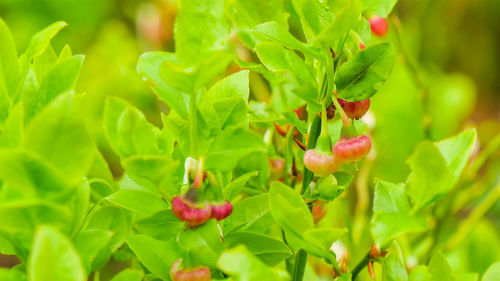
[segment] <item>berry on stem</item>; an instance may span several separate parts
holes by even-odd
[[[342,165],[342,163],[339,158],[338,158],[333,155],[329,155],[320,153],[315,149],[310,149],[305,152],[304,157],[304,165],[311,171],[315,174],[321,177],[327,176],[332,173],[338,170]]]
[[[370,139],[367,136],[364,135],[351,138],[343,138],[336,142],[333,149],[334,155],[340,159],[345,162],[356,162],[360,160],[366,156],[369,152],[372,144]]]
[[[226,200],[224,203],[220,204],[209,204],[211,205],[212,213],[211,217],[214,218],[219,221],[224,219],[229,216],[232,212],[233,211],[233,207],[231,203],[230,202]]]
[[[370,106],[370,99],[361,100],[361,101],[350,102],[339,98],[338,101],[341,106],[346,114],[349,118],[358,120],[359,119],[367,112]]]
[[[342,162],[337,159],[331,152],[331,140],[328,134],[327,119],[326,109],[323,104],[321,115],[321,133],[317,140],[316,144],[316,148],[307,150],[304,155],[304,166],[312,172],[318,176],[323,177],[327,176],[332,173],[338,170],[342,166]]]
[[[204,223],[210,219],[212,214],[212,209],[210,205],[205,202],[200,205],[198,205],[183,196],[177,196],[173,198],[171,205],[173,213],[177,217],[182,221],[186,221],[189,227],[194,227],[200,225]]]
[[[389,27],[386,19],[379,16],[372,16],[369,20],[370,27],[372,32],[376,35],[380,37],[381,37],[385,36],[388,31],[388,29]]]
[[[210,281],[211,279],[210,269],[205,266],[200,266],[192,268],[181,268],[182,258],[172,264],[170,271],[170,278],[174,281]]]

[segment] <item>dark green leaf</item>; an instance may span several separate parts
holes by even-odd
[[[339,68],[335,78],[335,82],[339,97],[345,100],[352,101],[357,101],[369,98],[374,94],[387,79],[391,73],[396,56],[394,48],[390,43],[382,43],[376,45],[370,46],[356,54],[353,59],[341,65]]]
[[[289,257],[292,253],[289,247],[285,244],[279,240],[273,238],[269,236],[258,233],[252,232],[239,232],[224,237],[225,242],[230,248],[241,244],[246,246],[250,253],[262,260],[265,263],[270,266],[274,266],[283,260]]]

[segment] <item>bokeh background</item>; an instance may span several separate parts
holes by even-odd
[[[390,78],[380,93],[374,97],[371,110],[376,124],[373,135],[378,150],[371,176],[395,182],[404,180],[410,170],[405,162],[417,143],[425,138],[437,140],[450,136],[466,127],[477,127],[479,136],[478,149],[500,142],[500,0],[400,0],[389,19],[391,26],[387,40],[392,41],[399,50],[399,59]],[[177,8],[175,0],[0,0],[0,15],[9,26],[20,51],[25,49],[31,36],[36,32],[56,21],[63,20],[69,24],[52,42],[57,54],[67,43],[71,46],[73,53],[86,55],[85,61],[76,90],[87,93],[86,116],[98,143],[116,177],[121,175],[121,167],[105,140],[100,123],[105,97],[118,96],[127,100],[143,111],[151,123],[161,126],[160,112],[168,110],[155,96],[146,84],[142,82],[135,69],[138,57],[145,51],[158,50],[174,51],[173,30]],[[456,272],[483,272],[492,262],[500,260],[500,205],[496,205],[463,244],[463,248],[446,255]],[[488,163],[474,180],[483,183],[480,190],[471,190],[465,203],[472,205],[484,195],[488,189],[500,180],[500,154],[494,151]],[[253,97],[262,100],[269,94],[261,79],[255,77],[251,80]],[[8,266],[14,260],[2,258],[0,266]],[[294,20],[293,12],[288,21],[293,30]],[[285,0],[285,6],[290,9],[289,0]]]

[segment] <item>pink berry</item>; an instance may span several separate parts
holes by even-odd
[[[342,162],[338,158],[333,155],[322,154],[317,152],[315,149],[310,149],[305,152],[304,157],[304,165],[311,171],[315,174],[321,177],[327,176],[332,173],[338,170],[342,166]]]
[[[346,101],[342,99],[338,99],[339,103],[348,117],[352,119],[360,119],[368,110],[370,106],[370,99],[364,99],[366,100],[352,102]]]
[[[192,268],[186,268],[180,269],[181,264],[182,260],[181,258],[172,264],[170,271],[170,278],[174,281],[210,281],[211,279],[210,269],[205,266],[200,266]]]
[[[229,216],[232,212],[233,211],[233,207],[231,203],[229,201],[225,201],[225,203],[221,204],[211,204],[212,212],[212,218],[219,220],[217,221],[222,220]]]
[[[335,156],[339,158],[345,162],[356,162],[360,160],[366,156],[369,152],[371,148],[371,140],[366,136],[362,135],[357,137],[351,138],[345,138],[341,139],[335,143],[333,150]]]
[[[210,219],[212,214],[212,209],[209,205],[205,203],[201,206],[197,206],[192,202],[186,199],[181,196],[176,196],[172,201],[172,210],[175,216],[176,216],[181,220],[187,222],[190,227],[198,226],[204,223]]]
[[[385,36],[387,32],[389,27],[386,19],[378,16],[372,16],[369,20],[369,22],[372,32],[376,35],[380,37],[381,37]]]

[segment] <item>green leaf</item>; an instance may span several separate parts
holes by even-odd
[[[189,101],[189,95],[176,90],[165,81],[160,74],[160,69],[165,62],[175,62],[177,59],[174,54],[165,52],[147,52],[140,56],[137,66],[137,71],[144,79],[148,81],[155,93],[181,117],[187,120],[188,114],[187,105]]]
[[[229,17],[237,28],[236,29],[239,38],[249,49],[253,49],[254,47],[259,41],[251,31],[252,28],[261,23],[270,21],[274,21],[286,27],[288,23],[288,15],[285,11],[283,1],[279,0],[238,0],[229,2],[228,13]]]
[[[0,98],[4,99],[9,96],[13,96],[17,87],[17,83],[20,73],[20,69],[18,63],[18,59],[15,42],[7,26],[4,21],[0,17],[0,38],[2,38],[2,42],[0,45],[0,94],[1,92]]]
[[[364,9],[367,14],[374,14],[384,18],[388,16],[391,12],[398,0],[362,0]]]
[[[94,229],[86,230],[81,232],[76,236],[74,240],[74,244],[79,254],[84,268],[87,274],[91,274],[91,269],[92,263],[95,258],[98,254],[101,249],[106,246],[112,236],[112,232],[102,230]]]
[[[26,277],[23,273],[19,271],[14,269],[0,268],[0,280],[5,281],[26,281]]]
[[[231,248],[241,244],[245,246],[249,251],[252,254],[257,257],[266,264],[270,266],[276,265],[292,255],[290,248],[282,242],[269,236],[263,234],[252,232],[239,232],[224,237],[225,243]]]
[[[314,86],[316,85],[316,80],[313,74],[310,69],[300,57],[293,51],[284,48],[281,44],[277,43],[258,43],[255,48],[257,54],[263,65],[267,67],[270,71],[288,71],[296,75],[305,82],[309,83]]]
[[[343,9],[339,12],[329,25],[324,28],[314,39],[313,44],[321,46],[330,47],[335,46],[335,51],[341,51],[337,49],[342,45],[333,45],[338,42],[341,43],[348,34],[351,29],[357,22],[361,15],[361,3],[357,0],[349,0],[345,5]]]
[[[319,57],[321,52],[320,50],[310,46],[300,41],[296,38],[287,30],[286,26],[284,26],[274,21],[258,24],[254,29],[255,33],[270,41],[275,42],[282,44],[289,49],[298,50],[305,54],[310,54]]]
[[[23,104],[19,104],[13,108],[10,112],[8,117],[4,124],[2,132],[0,136],[0,146],[13,147],[19,146],[23,143],[24,139],[24,109],[22,105]]]
[[[408,161],[412,171],[408,179],[408,193],[416,208],[420,208],[434,203],[452,189],[453,185],[453,176],[450,171],[445,160],[436,146],[432,143],[427,141],[420,144]]]
[[[500,275],[500,262],[496,262],[490,266],[484,274],[481,280],[484,281],[493,281],[497,280]]]
[[[454,281],[455,279],[453,276],[452,270],[444,256],[441,252],[437,252],[431,259],[428,266],[428,274],[426,280],[431,281]]]
[[[424,230],[426,226],[426,222],[423,218],[414,216],[409,214],[411,208],[408,197],[405,192],[403,184],[394,184],[381,181],[376,184],[373,211],[373,216],[371,222],[371,231],[375,241],[379,245],[394,237],[407,232],[414,232]]]
[[[205,121],[209,127],[217,132],[231,126],[248,126],[248,109],[249,83],[248,70],[244,70],[228,76],[214,84],[208,92],[203,92],[200,98],[201,102],[199,105],[199,110]]]
[[[244,174],[237,178],[229,184],[225,186],[223,191],[225,199],[230,201],[236,197],[248,181],[251,178],[258,175],[259,172],[255,171],[256,172],[252,172]]]
[[[334,242],[342,237],[348,230],[345,228],[312,228],[303,234],[304,240],[310,243],[314,243],[320,246],[325,249],[330,249],[333,243]]]
[[[127,240],[127,244],[137,257],[142,264],[150,271],[163,280],[169,280],[169,273],[171,265],[178,259],[181,257],[175,240],[163,241],[156,240],[146,235],[140,234],[136,234],[128,237]]]
[[[26,50],[23,56],[27,56],[26,57],[28,61],[37,56],[41,55],[49,45],[52,38],[63,28],[67,26],[66,22],[59,21],[45,28],[37,33],[32,37]]]
[[[21,233],[29,238],[28,240],[30,241],[38,225],[47,224],[57,227],[65,232],[69,232],[70,230],[72,215],[68,209],[60,205],[54,204],[47,200],[27,199],[20,200],[11,200],[8,202],[3,202],[0,207],[0,220],[3,222],[0,225],[0,230],[5,233],[10,233],[18,235]]]
[[[150,192],[138,190],[120,190],[106,197],[105,199],[113,204],[126,209],[143,214],[150,215],[168,208],[167,203],[159,196]]]
[[[22,98],[26,105],[26,116],[30,119],[44,108],[48,104],[53,100],[60,95],[73,89],[77,80],[83,63],[84,57],[83,55],[76,55],[78,56],[73,56],[55,65],[44,77],[37,92],[34,96],[30,96],[24,95]]]
[[[36,281],[59,280],[66,280],[83,281],[87,279],[80,259],[76,251],[68,238],[51,227],[43,226],[37,231],[28,263],[27,268],[29,280]]]
[[[0,150],[0,177],[4,182],[17,189],[17,192],[27,195],[37,194],[43,196],[60,196],[70,189],[72,185],[77,183],[74,178],[72,183],[68,182],[68,178],[65,178],[63,174],[54,167],[48,163],[39,156],[27,151],[18,149]]]
[[[398,243],[394,241],[391,246],[388,250],[388,254],[383,260],[383,276],[382,281],[408,281],[408,273],[406,269],[402,252],[400,247]]]
[[[469,160],[472,153],[474,144],[476,140],[477,133],[475,129],[468,129],[457,135],[453,137],[440,141],[435,144],[444,158],[448,167],[450,171],[453,176],[452,184],[454,184],[458,179],[465,166]]]
[[[283,112],[282,114],[285,119],[286,119],[286,123],[291,125],[295,127],[298,131],[304,135],[308,134],[307,133],[307,123],[304,121],[299,119],[296,113],[294,112]]]
[[[161,156],[132,156],[121,162],[128,176],[135,182],[147,188],[152,191],[157,191],[160,186],[169,180],[179,163],[169,158]]]
[[[179,3],[179,11],[177,15],[174,29],[175,43],[175,47],[176,53],[180,60],[187,63],[195,64],[201,59],[203,55],[211,51],[221,49],[230,32],[229,27],[224,20],[224,1],[208,2],[201,0],[181,0]]]
[[[129,233],[131,229],[132,223],[132,217],[130,212],[126,210],[117,207],[111,206],[107,206],[99,209],[93,213],[89,214],[89,219],[87,224],[86,229],[90,230],[93,229],[98,229],[108,231],[114,234],[110,239],[108,245],[110,253],[115,251],[122,245]]]
[[[123,270],[114,276],[110,281],[139,281],[143,280],[144,273],[141,271],[134,269],[133,269],[128,268]]]
[[[330,23],[333,18],[333,15],[329,13],[323,5],[317,0],[291,0],[293,7],[300,19],[301,25],[308,42],[311,42],[316,35],[320,34],[323,29]]]
[[[302,234],[310,229],[314,226],[312,216],[306,204],[298,192],[290,187],[278,182],[272,182],[270,187],[269,196],[269,205],[271,213],[281,227],[286,231],[298,234]]]
[[[221,239],[219,229],[215,220],[212,219],[201,226],[181,232],[178,239],[180,248],[184,251],[190,253],[192,258],[203,265],[214,267],[219,256],[225,247]]]
[[[353,59],[345,63],[340,66],[336,75],[335,80],[339,98],[350,101],[357,101],[369,98],[376,93],[379,88],[387,79],[391,73],[396,56],[394,47],[389,43],[381,43],[379,44],[370,46],[356,54]]]
[[[173,214],[171,210],[163,210],[156,213],[151,216],[144,219],[136,223],[136,227],[139,232],[146,234],[156,239],[161,240],[167,240],[172,239],[177,236],[177,234],[183,230],[185,226],[184,222],[179,221],[179,219]]]
[[[220,134],[215,137],[208,151],[206,161],[206,169],[220,170],[221,172],[233,170],[236,166],[239,159],[248,154],[255,151],[264,151],[265,147],[264,143],[260,136],[252,132],[242,128],[233,128],[225,130]]]
[[[64,173],[67,180],[74,184],[80,181],[82,177],[86,175],[92,163],[94,154],[94,145],[89,132],[83,120],[78,117],[76,108],[77,104],[77,97],[70,95],[66,95],[55,101],[45,110],[32,121],[26,131],[25,140],[25,146],[39,155],[49,162],[60,171]]]
[[[270,233],[271,228],[275,223],[270,213],[269,206],[269,194],[265,193],[265,194],[255,196],[242,200],[235,204],[232,214],[224,220],[224,226],[223,231],[226,236],[239,231],[250,231],[265,234]]]
[[[136,155],[155,155],[162,154],[158,141],[160,139],[161,133],[159,129],[148,122],[143,114],[137,109],[128,103],[118,98],[111,97],[107,99],[104,111],[104,128],[108,139],[115,152],[123,159]]]
[[[237,281],[249,281],[256,280],[267,281],[290,280],[286,273],[277,270],[266,266],[265,264],[255,257],[243,246],[239,246],[234,248],[224,251],[217,262],[217,267],[223,272],[232,278]]]

